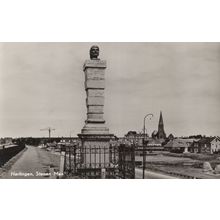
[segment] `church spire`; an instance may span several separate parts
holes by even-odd
[[[164,129],[164,125],[163,120],[162,111],[160,111],[160,114],[158,128],[158,138],[161,139],[165,139],[166,137],[166,135]]]
[[[162,111],[160,111],[159,126],[160,125],[164,126],[163,125],[163,120]]]

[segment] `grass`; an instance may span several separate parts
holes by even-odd
[[[165,152],[163,152],[163,153],[155,155],[147,155],[146,158],[146,167],[150,169],[158,169],[165,172],[172,172],[180,174],[187,175],[195,176],[199,178],[219,178],[219,176],[217,176],[211,175],[213,176],[208,175],[203,172],[203,163],[206,161],[210,162],[211,165],[213,169],[214,169],[216,165],[220,163],[219,155],[215,155],[195,154],[190,153],[184,154],[180,154]]]

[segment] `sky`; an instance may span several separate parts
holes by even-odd
[[[86,119],[86,113],[83,65],[86,59],[89,59],[89,49],[93,44],[97,44],[100,48],[100,59],[107,60],[105,97],[104,118],[111,133],[121,137],[131,130],[139,132],[143,130],[143,119],[146,114],[151,113],[155,116],[150,120],[146,120],[146,129],[149,134],[157,130],[160,110],[162,111],[165,131],[167,135],[171,133],[177,136],[184,136],[196,134],[211,135],[220,135],[220,86],[220,43],[5,43],[0,43],[0,137],[25,137],[29,136],[36,137],[48,137],[48,132],[39,130],[49,127],[57,129],[52,132],[52,136],[75,136],[81,132]]]

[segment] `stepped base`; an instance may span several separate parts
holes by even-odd
[[[92,134],[96,135],[97,134],[101,135],[102,134],[106,135],[109,134],[109,129],[107,127],[106,128],[104,124],[100,123],[87,123],[83,128],[81,131],[81,134]]]

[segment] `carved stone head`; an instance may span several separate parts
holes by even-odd
[[[93,60],[98,60],[99,58],[98,59],[99,53],[99,47],[95,45],[91,47],[90,50],[90,59]]]

